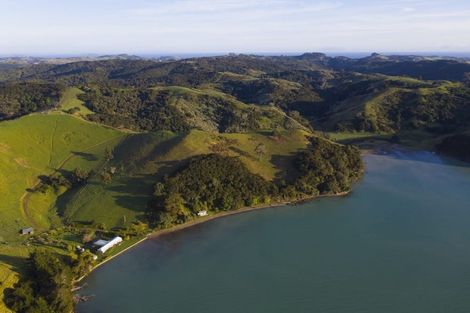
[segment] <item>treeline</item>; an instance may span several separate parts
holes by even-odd
[[[61,87],[55,84],[37,83],[6,83],[4,84],[0,84],[0,121],[3,120],[17,117],[31,113],[50,109],[56,107],[59,102],[62,89]]]
[[[154,198],[149,205],[150,218],[164,228],[190,220],[197,216],[199,211],[215,212],[236,210],[241,208],[279,202],[300,200],[320,195],[335,194],[349,191],[352,184],[363,175],[363,165],[358,148],[335,144],[324,139],[312,138],[310,149],[298,154],[295,162],[299,175],[291,181],[270,182],[250,172],[238,158],[230,157],[214,154],[199,156],[190,159],[188,165],[155,185]]]

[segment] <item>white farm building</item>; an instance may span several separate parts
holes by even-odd
[[[109,241],[103,240],[101,239],[94,242],[95,247],[96,246],[100,246],[101,247],[96,250],[100,253],[103,254],[108,250],[114,246],[122,242],[124,240],[120,237],[119,236],[115,237]]]

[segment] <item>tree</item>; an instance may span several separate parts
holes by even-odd
[[[181,214],[185,209],[185,202],[181,194],[177,193],[172,193],[168,195],[169,196],[165,199],[164,206],[166,210],[166,211],[174,214],[177,215]]]
[[[112,160],[114,158],[113,151],[107,147],[105,149],[105,154],[104,152],[105,158],[105,160],[108,162]]]
[[[104,184],[108,184],[112,181],[112,177],[110,173],[106,172],[102,172],[100,176],[101,176],[101,180]]]
[[[164,196],[166,192],[165,185],[163,183],[159,182],[158,181],[155,185],[154,190],[154,196],[159,197]]]
[[[260,143],[256,146],[255,151],[255,152],[258,157],[258,159],[262,159],[260,158],[266,154],[266,150],[267,150],[265,145],[262,143]]]
[[[82,170],[79,168],[75,168],[74,172],[73,173],[74,180],[74,184],[78,185],[86,183],[89,177],[89,172]]]

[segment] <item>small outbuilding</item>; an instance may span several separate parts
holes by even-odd
[[[122,242],[123,240],[121,237],[117,236],[112,239],[105,244],[100,247],[97,251],[102,254],[103,254],[108,250],[114,246]]]
[[[207,210],[201,210],[203,211],[199,211],[197,214],[198,216],[203,217],[208,215],[208,214]]]
[[[34,229],[32,227],[28,227],[26,228],[22,228],[20,231],[21,235],[30,235],[34,233]]]

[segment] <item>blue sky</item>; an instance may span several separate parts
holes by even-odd
[[[380,1],[362,0],[314,1],[300,0],[95,0],[0,0],[0,54],[67,54],[90,53],[183,53],[234,52],[293,52],[316,51],[333,52],[376,51],[380,52],[401,51],[443,51],[470,52],[470,0],[384,0]]]

